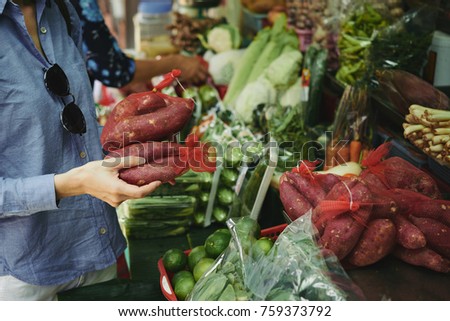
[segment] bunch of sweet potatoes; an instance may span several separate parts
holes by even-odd
[[[360,267],[373,264],[391,253],[407,263],[428,268],[435,271],[446,273],[450,272],[450,201],[437,199],[439,193],[436,184],[429,176],[410,164],[405,167],[403,159],[397,163],[398,158],[391,158],[382,162],[385,171],[367,169],[358,177],[350,178],[312,172],[307,174],[285,172],[280,179],[280,196],[286,213],[293,221],[312,209],[312,220],[318,231],[318,243],[331,251],[348,267]],[[394,175],[384,178],[380,175]],[[395,168],[398,173],[392,174]]]
[[[202,144],[193,136],[189,136],[186,140],[185,145],[178,144],[170,141],[173,136],[182,129],[191,118],[194,108],[193,100],[170,96],[154,91],[130,95],[117,104],[111,113],[105,125],[101,135],[101,142],[104,150],[108,152],[107,157],[137,156],[145,158],[147,163],[141,166],[120,170],[119,177],[129,183],[140,186],[158,180],[173,183],[175,178],[190,169],[197,171],[215,171],[215,163],[208,159],[208,146]]]

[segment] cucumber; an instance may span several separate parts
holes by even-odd
[[[225,185],[229,187],[234,187],[237,181],[239,175],[237,171],[233,169],[224,168],[221,174],[221,182]]]
[[[217,222],[221,223],[225,222],[228,216],[228,211],[223,208],[224,207],[217,206],[213,209],[213,213],[212,214],[214,218]]]
[[[218,192],[217,197],[219,204],[223,205],[224,206],[229,206],[232,204],[234,197],[234,192],[229,189],[225,188],[219,188]]]

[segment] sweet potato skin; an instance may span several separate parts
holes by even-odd
[[[188,164],[183,162],[176,156],[169,156],[140,166],[124,169],[119,172],[119,177],[127,183],[139,186],[145,185],[155,181],[161,181],[162,183],[173,182],[175,178],[186,172],[189,168]]]
[[[295,187],[309,202],[315,208],[319,203],[319,202],[325,198],[326,194],[325,192],[319,184],[315,182],[313,178],[306,178],[300,174],[291,172],[287,172],[286,175],[288,179],[292,181]]]
[[[427,246],[443,256],[448,259],[450,259],[450,228],[444,224],[434,219],[430,218],[422,218],[411,216],[409,217],[413,224],[419,228],[424,235],[427,241]]]
[[[375,263],[390,253],[395,245],[395,241],[396,231],[394,223],[388,219],[376,219],[369,222],[367,227],[356,245],[348,257],[348,260],[352,265],[361,267]]]
[[[396,214],[398,215],[393,216],[393,220],[396,227],[397,233],[397,242],[405,248],[410,249],[419,249],[424,247],[427,243],[426,239],[424,235],[421,230],[407,219],[407,218],[400,214]]]
[[[444,258],[440,255],[434,251],[426,247],[421,248],[413,250],[404,248],[398,245],[394,250],[393,254],[400,259],[405,262],[413,265],[418,266],[424,267],[438,272],[446,273],[450,273],[450,261]]]
[[[286,174],[283,174],[280,179],[280,196],[284,209],[288,215],[291,220],[294,220],[308,212],[312,207],[308,200],[295,188],[292,180],[290,180]]]
[[[101,142],[104,150],[109,151],[120,148],[134,142],[160,141],[181,130],[186,123],[190,118],[194,109],[194,105],[193,100],[167,96],[163,94],[152,92],[141,94],[138,99],[132,95],[126,98],[116,106],[107,121],[101,135]],[[115,113],[116,107],[118,109]]]
[[[358,241],[370,217],[372,207],[369,205],[365,205],[353,212],[348,211],[326,222],[322,235],[319,240],[319,244],[333,251],[339,260],[344,259],[352,250]],[[370,200],[370,192],[364,184],[358,182],[351,190],[353,202],[366,203]],[[348,200],[348,190],[345,195]]]

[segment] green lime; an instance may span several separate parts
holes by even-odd
[[[176,248],[174,248],[167,250],[164,254],[162,260],[163,260],[163,264],[166,270],[172,272],[177,272],[184,269],[186,265],[187,261],[187,257],[185,253],[180,249]]]
[[[204,273],[214,264],[215,260],[211,258],[206,257],[199,260],[199,261],[195,266],[193,270],[194,281],[195,279],[196,283]]]
[[[261,233],[260,227],[257,221],[253,219],[249,216],[245,216],[238,219],[235,226],[237,232],[239,236],[252,235],[256,238],[258,239],[260,236],[260,231]]]
[[[180,280],[186,278],[190,278],[194,279],[193,276],[192,272],[186,270],[183,270],[176,272],[173,276],[171,280],[172,287],[174,288],[178,282]]]
[[[231,233],[229,229],[227,228],[219,228],[221,229],[217,229],[217,230],[213,232],[216,233],[224,233],[224,234],[229,236],[231,239]]]
[[[200,259],[201,259],[207,256],[205,249],[206,248],[202,245],[198,246],[197,246],[192,249],[188,256],[188,265],[190,270],[193,271],[193,269]]]
[[[261,237],[260,239],[256,240],[254,244],[252,246],[252,254],[255,258],[262,255],[267,255],[268,253],[271,249],[274,243],[272,239],[268,237]]]
[[[174,288],[175,296],[176,294],[177,299],[181,300],[185,300],[186,296],[191,292],[195,285],[195,281],[193,277],[191,276],[186,276],[188,277],[183,277],[178,280]]]
[[[212,258],[214,259],[216,258],[227,248],[230,241],[231,235],[223,232],[214,232],[213,234],[209,235],[205,241],[204,245],[207,256]]]

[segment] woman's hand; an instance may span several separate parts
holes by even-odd
[[[189,83],[198,84],[205,83],[209,75],[208,70],[208,66],[206,62],[199,57],[190,57],[181,55],[177,55],[176,60],[177,58],[176,68],[181,70],[181,75],[180,79]]]
[[[162,184],[160,181],[153,182],[147,185],[139,186],[132,185],[125,182],[119,178],[119,171],[123,168],[128,168],[145,164],[144,158],[130,156],[121,158],[112,158],[99,161],[94,161],[73,169],[65,173],[55,175],[55,189],[57,199],[76,195],[87,194],[102,200],[114,207],[119,206],[124,200],[131,199],[141,198],[151,193]]]

